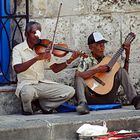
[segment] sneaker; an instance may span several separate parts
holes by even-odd
[[[43,114],[53,114],[53,110],[47,110],[41,109]]]
[[[89,108],[87,104],[88,103],[82,102],[77,106],[76,111],[77,109],[77,111],[80,115],[89,114],[90,112]]]
[[[140,110],[140,100],[139,103],[138,101],[136,105],[134,105],[134,106],[136,110]]]
[[[132,103],[134,106],[136,110],[140,110],[140,95],[138,95],[133,99]]]

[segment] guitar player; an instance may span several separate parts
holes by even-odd
[[[140,109],[140,95],[137,95],[135,90],[133,86],[130,81],[128,74],[129,59],[130,49],[130,44],[134,38],[134,34],[133,33],[131,38],[131,36],[127,38],[127,42],[123,43],[122,47],[121,47],[125,52],[125,57],[124,66],[123,68],[118,64],[114,64],[113,68],[109,66],[108,60],[104,59],[106,56],[104,56],[105,44],[107,41],[100,32],[94,32],[88,36],[88,46],[91,53],[88,58],[80,58],[80,62],[76,74],[75,78],[76,90],[76,94],[78,102],[77,111],[80,115],[86,114],[90,113],[88,106],[88,104],[104,104],[115,103],[115,101],[117,94],[119,86],[122,86],[125,94],[130,102],[130,103],[134,105],[135,109]],[[111,83],[111,79],[109,75],[110,74],[113,76],[112,85],[110,85],[106,88],[103,88],[106,86]],[[100,75],[102,77],[106,76],[107,77],[105,82],[100,79]],[[111,86],[111,90],[107,90],[110,88]],[[96,92],[96,89],[98,89],[98,92]],[[103,58],[105,62],[103,62]],[[95,82],[92,84],[90,83]],[[88,85],[89,82],[89,87]]]

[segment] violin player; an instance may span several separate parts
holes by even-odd
[[[90,111],[88,105],[91,104],[104,104],[115,103],[116,98],[119,87],[122,86],[125,94],[130,103],[134,105],[135,109],[138,110],[140,109],[140,95],[137,95],[137,94],[130,80],[128,73],[129,62],[130,48],[130,44],[133,40],[135,38],[135,34],[134,33],[130,33],[127,37],[125,41],[116,54],[110,59],[109,57],[105,57],[104,53],[105,47],[105,45],[107,41],[100,32],[94,32],[89,35],[88,40],[88,47],[91,53],[88,58],[83,59],[83,58],[79,59],[81,60],[79,64],[78,69],[76,73],[76,94],[78,102],[77,111],[81,115],[90,113]],[[114,61],[120,55],[123,50],[125,51],[125,56],[124,67],[121,67],[118,63]]]
[[[25,115],[30,115],[34,114],[33,106],[32,105],[33,102],[38,101],[37,103],[42,111],[43,114],[49,114],[54,112],[52,111],[68,100],[74,96],[75,92],[74,88],[70,86],[62,84],[52,81],[45,79],[44,76],[45,71],[44,68],[44,63],[48,63],[47,64],[52,71],[56,73],[59,72],[64,69],[77,58],[79,57],[79,53],[78,51],[74,51],[69,59],[62,63],[56,63],[54,59],[53,58],[53,53],[52,55],[49,46],[44,53],[41,53],[37,54],[34,49],[35,44],[37,44],[41,34],[41,27],[40,23],[34,21],[30,21],[26,26],[25,31],[25,37],[26,37],[25,41],[17,45],[13,48],[12,59],[12,65],[17,75],[18,82],[15,94],[20,98],[21,102],[22,110],[22,114]]]

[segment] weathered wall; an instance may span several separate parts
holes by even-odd
[[[30,0],[30,20],[36,20],[42,24],[43,29],[43,33],[42,37],[52,39],[53,34],[56,22],[56,18],[57,16],[60,3],[62,3],[62,6],[58,25],[55,40],[56,42],[60,42],[67,43],[71,49],[78,49],[83,50],[87,52],[88,51],[87,47],[87,38],[90,33],[94,31],[98,31],[102,32],[109,42],[106,46],[106,53],[111,53],[115,51],[120,47],[126,36],[129,32],[133,31],[137,35],[132,45],[131,53],[130,70],[130,77],[138,92],[139,91],[140,83],[140,66],[139,68],[140,58],[139,56],[140,52],[140,38],[139,40],[140,32],[140,0],[82,0],[39,0],[33,1],[35,0]]]

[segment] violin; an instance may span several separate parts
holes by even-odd
[[[54,46],[51,45],[52,43],[53,42],[47,39],[39,39],[38,43],[34,45],[34,49],[37,55],[38,54],[45,53],[46,51],[46,53],[51,51],[52,49],[52,54],[55,56],[59,57],[63,57],[69,52],[74,52],[74,51],[68,48],[67,44],[59,44],[61,43],[57,44],[52,45]]]
[[[63,44],[59,43],[60,44],[54,44],[53,46],[51,45],[52,43],[53,42],[47,39],[39,39],[39,42],[38,43],[34,45],[34,49],[36,53],[36,54],[40,55],[38,54],[50,52],[52,49],[52,54],[57,57],[64,57],[67,53],[72,52],[74,52],[74,50],[69,49],[67,44]],[[84,57],[85,58],[89,56],[85,53],[81,52],[79,52],[79,55]]]
[[[47,39],[39,39],[38,43],[34,45],[34,49],[36,53],[37,54],[46,53],[44,52],[48,53],[46,52],[50,53],[50,52],[55,56],[59,57],[63,57],[69,52],[74,52],[74,51],[68,48],[67,44],[53,44],[55,37],[57,27],[58,21],[60,14],[60,12],[62,4],[61,2],[60,5],[57,19],[55,28],[53,38],[53,40],[51,41]],[[88,56],[84,53],[80,53],[79,51],[79,54],[85,56],[83,57],[87,57]]]

